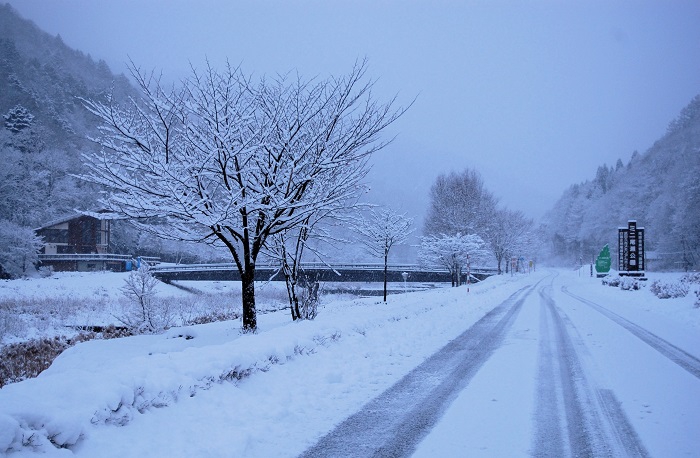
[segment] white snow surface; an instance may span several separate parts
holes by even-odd
[[[240,320],[169,329],[165,334],[83,342],[65,351],[39,377],[0,388],[0,456],[34,456],[135,457],[139,456],[280,457],[299,455],[337,425],[521,288],[554,278],[553,299],[566,303],[561,287],[604,306],[699,358],[700,354],[700,309],[693,307],[694,293],[679,299],[657,299],[646,289],[622,292],[580,272],[543,270],[529,275],[496,276],[469,288],[443,288],[389,296],[386,305],[379,298],[346,299],[325,303],[315,321],[291,322],[288,310],[258,316],[259,332],[241,335]],[[447,409],[442,418],[418,446],[415,456],[526,456],[532,453],[533,416],[537,387],[537,307],[528,313],[524,307],[506,340]],[[613,390],[651,456],[700,456],[700,381],[650,350],[651,367],[640,380],[634,370],[602,371],[587,359],[599,361],[614,353],[589,344],[584,359],[590,377]],[[109,274],[73,274],[55,278],[3,282],[0,296],[43,294],[67,294],[100,294],[115,298],[122,283]],[[581,317],[578,333],[619,340],[619,348],[637,352],[638,344],[625,341],[627,332],[600,319]],[[677,280],[681,274],[650,274],[652,279]],[[589,313],[584,304],[566,309],[566,314]],[[651,370],[667,367],[662,375]]]

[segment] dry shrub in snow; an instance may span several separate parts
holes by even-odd
[[[50,338],[36,339],[4,346],[0,351],[0,387],[12,383],[35,377],[50,366],[54,359],[66,349],[80,342],[90,340],[95,337],[94,333],[85,333],[68,340],[65,336]]]

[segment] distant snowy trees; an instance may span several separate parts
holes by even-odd
[[[484,248],[485,244],[483,240],[477,235],[473,234],[458,234],[452,235],[428,236],[421,237],[421,243],[419,253],[419,263],[424,266],[431,267],[439,267],[447,269],[451,276],[452,286],[460,286],[465,268],[470,262],[479,263],[484,261],[487,253]]]
[[[536,251],[532,245],[536,237],[533,231],[533,221],[525,216],[522,212],[503,208],[499,208],[492,215],[486,236],[491,252],[496,259],[498,274],[502,273],[502,268],[504,263],[507,265],[509,258],[522,255],[535,253]]]
[[[5,276],[14,277],[18,277],[25,276],[29,271],[33,269],[33,265],[38,261],[38,257],[37,253],[42,246],[42,240],[34,233],[33,229],[16,224],[6,220],[0,220],[0,278]]]
[[[451,265],[447,268],[457,277],[463,263],[457,249],[468,237],[478,237],[485,249],[489,249],[495,259],[500,274],[503,260],[512,255],[530,254],[531,247],[526,241],[532,238],[532,221],[524,216],[522,212],[509,210],[498,206],[498,199],[486,189],[480,174],[475,169],[466,169],[460,172],[454,172],[438,176],[430,191],[430,204],[423,231],[426,236],[422,245],[428,244],[432,249],[423,248],[424,252],[436,251],[447,253],[452,252],[456,254],[444,255],[445,259],[439,263]],[[486,263],[486,257],[480,256],[479,260]],[[441,249],[435,248],[442,243]],[[483,253],[480,246],[479,253]]]
[[[42,136],[43,130],[34,124],[34,115],[27,109],[19,104],[3,115],[4,122],[0,128],[0,156],[2,163],[0,170],[0,259],[0,266],[6,275],[21,276],[30,272],[37,261],[37,252],[42,246],[40,241],[34,234],[33,229],[65,208],[76,196],[72,178],[68,177],[65,161],[61,161],[54,150],[47,148]]]
[[[243,329],[250,332],[257,328],[254,285],[256,260],[275,235],[289,234],[326,210],[356,197],[371,154],[386,145],[378,136],[403,113],[393,108],[393,101],[381,104],[371,95],[372,82],[365,82],[366,64],[360,62],[347,75],[323,80],[307,80],[282,76],[253,81],[238,69],[226,66],[221,72],[209,66],[202,72],[195,71],[177,88],[166,90],[157,79],[134,68],[133,75],[142,92],[142,98],[122,107],[112,100],[104,103],[93,100],[86,101],[88,108],[102,120],[101,135],[97,140],[102,147],[101,152],[85,156],[89,172],[82,177],[111,191],[103,203],[109,210],[136,221],[155,220],[160,224],[141,224],[142,228],[165,238],[213,243],[227,247],[242,277]]]
[[[656,253],[655,259],[646,265],[651,268],[692,268],[700,263],[700,154],[700,96],[693,99],[670,124],[667,133],[644,154],[634,152],[626,166],[618,159],[614,168],[606,165],[598,167],[594,179],[570,186],[543,219],[542,228],[553,256],[561,262],[589,262],[606,243],[616,247],[618,226],[625,226],[629,219],[636,219],[639,225],[645,227],[646,249]]]
[[[387,278],[389,253],[393,246],[403,244],[412,232],[413,219],[389,209],[370,208],[366,214],[358,219],[353,226],[354,231],[359,235],[358,241],[364,246],[368,254],[374,257],[378,257],[383,260],[384,271],[383,280],[383,301],[387,302]]]
[[[34,116],[24,107],[20,105],[17,105],[10,110],[7,114],[3,116],[5,128],[14,133],[18,133],[25,129],[29,128],[31,126]]]

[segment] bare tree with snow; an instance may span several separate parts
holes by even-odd
[[[461,282],[462,271],[468,262],[480,262],[485,258],[487,253],[484,247],[485,243],[480,237],[474,234],[459,234],[452,236],[446,235],[421,237],[421,243],[419,253],[419,260],[420,264],[425,266],[440,267],[447,269],[451,275],[452,279],[452,286],[459,286]]]
[[[327,241],[334,239],[322,224],[325,216],[330,218],[333,211],[332,207],[326,212],[312,215],[300,224],[289,230],[274,235],[267,247],[265,254],[280,265],[280,273],[284,276],[289,301],[292,320],[314,319],[317,315],[319,298],[318,291],[319,285],[316,278],[310,278],[304,271],[302,264],[306,252],[310,250],[317,259],[323,259],[323,255],[314,247],[309,244],[312,239]]]
[[[345,200],[366,173],[367,161],[371,154],[387,145],[378,136],[404,112],[393,108],[393,100],[380,104],[371,93],[373,82],[365,82],[366,64],[361,61],[345,76],[320,80],[291,79],[282,76],[254,83],[238,69],[227,66],[220,72],[208,65],[204,72],[194,71],[179,89],[165,90],[160,81],[132,66],[132,73],[143,94],[142,100],[131,100],[124,109],[111,100],[106,103],[86,101],[87,107],[103,121],[100,138],[101,152],[85,157],[90,171],[81,177],[106,187],[110,192],[103,202],[107,209],[139,222],[146,218],[161,223],[142,226],[163,238],[206,242],[226,246],[241,274],[244,332],[257,329],[254,285],[256,260],[270,238],[300,225],[321,208]]]
[[[368,215],[359,219],[354,226],[354,231],[360,235],[359,242],[363,244],[369,254],[383,259],[384,266],[383,287],[383,297],[385,303],[387,299],[387,286],[388,258],[391,247],[404,243],[412,232],[413,219],[408,217],[404,214],[400,214],[390,209],[373,209],[369,210]]]
[[[474,169],[466,169],[460,172],[453,172],[439,175],[432,186],[430,192],[430,202],[425,221],[424,234],[438,236],[443,234],[454,235],[459,233],[464,234],[478,234],[483,237],[489,225],[497,204],[497,198],[485,188],[481,175]]]
[[[493,214],[486,237],[492,253],[496,259],[499,274],[502,274],[502,264],[504,260],[513,255],[522,253],[532,235],[531,230],[533,226],[532,220],[526,218],[521,211],[517,211],[505,209],[499,209]]]

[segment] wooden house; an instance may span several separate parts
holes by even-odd
[[[57,271],[79,271],[110,270],[123,271],[132,258],[130,255],[120,255],[109,253],[111,220],[107,218],[100,218],[98,212],[97,217],[79,214],[53,221],[35,230],[36,234],[44,239],[44,246],[39,256],[41,265],[50,266]]]

